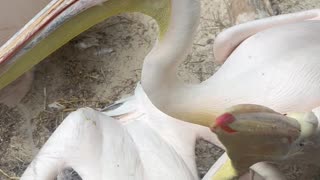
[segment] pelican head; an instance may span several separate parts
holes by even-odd
[[[221,178],[230,179],[237,177],[247,171],[249,167],[259,162],[268,161],[275,162],[290,158],[298,154],[301,150],[301,144],[305,138],[309,138],[315,134],[317,126],[317,119],[313,112],[303,113],[295,113],[281,114],[263,106],[246,104],[248,105],[238,105],[230,108],[224,113],[217,118],[211,129],[215,133],[226,148],[227,153],[230,159],[216,175],[217,179]],[[222,169],[232,169],[232,171],[227,172]]]

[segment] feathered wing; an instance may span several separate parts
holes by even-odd
[[[300,22],[313,19],[320,18],[320,10],[317,9],[295,13],[288,14],[276,16],[248,22],[238,25],[231,27],[219,34],[215,40],[214,44],[214,48],[215,62],[222,64],[230,55],[236,47],[246,39],[253,35],[266,29],[287,24]]]
[[[129,133],[135,145],[144,169],[144,176],[146,179],[159,180],[166,179],[189,180],[193,180],[197,179],[197,175],[194,157],[193,144],[188,144],[191,138],[186,136],[184,140],[177,139],[177,134],[181,133],[178,128],[170,124],[171,120],[162,116],[158,116],[153,113],[151,114],[143,110],[145,105],[140,102],[136,96],[131,96],[118,101],[115,105],[111,106],[104,113],[117,119]],[[162,123],[161,127],[156,125],[158,121]],[[178,149],[177,148],[178,146],[184,146]],[[113,107],[118,107],[114,109]],[[163,130],[165,126],[165,130]]]
[[[117,121],[101,113],[88,108],[83,108],[71,113],[56,130],[42,148],[38,154],[22,176],[21,180],[46,179],[52,179],[57,176],[58,172],[67,167],[75,169],[83,179],[93,180],[102,179],[105,177],[112,179],[127,180],[135,179],[140,180],[144,179],[143,174],[143,169],[139,154],[133,141],[126,129]]]
[[[210,137],[209,133],[213,135],[208,128],[182,122],[167,116],[156,109],[151,110],[146,108],[147,104],[140,101],[136,96],[132,96],[118,102],[119,107],[115,106],[109,108],[107,112],[102,113],[88,108],[81,109],[69,115],[56,130],[46,143],[21,178],[26,180],[35,178],[48,179],[55,177],[59,172],[65,168],[70,167],[76,170],[83,179],[101,179],[105,178],[112,179],[145,179],[160,180],[165,179],[188,180],[194,180],[198,179],[195,161],[195,141],[199,137],[200,131]]]
[[[236,48],[217,72],[210,78],[202,83],[203,91],[198,98],[203,100],[197,105],[204,109],[206,113],[210,113],[210,110],[221,111],[226,108],[238,104],[259,104],[283,113],[290,112],[305,111],[307,112],[320,105],[320,75],[319,71],[320,67],[320,62],[318,57],[320,50],[319,42],[320,40],[318,33],[320,29],[320,21],[312,20],[270,28],[256,34],[247,39]]]
[[[195,162],[195,143],[198,138],[202,138],[220,146],[221,144],[215,135],[206,127],[180,121],[169,116],[163,113],[154,106],[138,83],[134,96],[128,97],[118,101],[116,106],[110,106],[105,113],[110,116],[117,118],[119,121],[123,122],[129,132],[137,145],[137,147],[141,153],[141,158],[144,164],[150,164],[143,167],[149,170],[145,173],[153,176],[147,179],[161,179],[159,175],[162,175],[164,179],[178,178],[185,179],[192,178],[197,179],[197,170]],[[162,167],[155,171],[154,167],[149,165],[156,164]],[[175,169],[175,173],[164,176],[165,172],[171,172],[171,169]],[[146,154],[145,146],[149,149]],[[144,135],[148,132],[148,138]],[[157,175],[156,172],[160,172]]]

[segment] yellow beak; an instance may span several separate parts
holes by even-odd
[[[155,3],[158,5],[156,7],[153,0],[68,0],[53,0],[37,15],[4,45],[0,49],[0,89],[1,89],[16,79],[35,65],[79,34],[96,24],[112,16],[125,12],[140,12],[153,17],[158,22],[161,34],[165,32],[170,20],[171,6],[170,0],[161,0]]]

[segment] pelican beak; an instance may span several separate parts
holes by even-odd
[[[0,48],[0,90],[37,64],[46,57],[68,42],[70,40],[94,25],[112,16],[125,12],[140,12],[149,15],[155,19],[159,23],[160,32],[165,32],[171,12],[170,5],[170,0],[160,0],[156,7],[153,1],[146,0],[142,1],[138,0],[52,0],[50,3]]]
[[[300,134],[300,125],[297,120],[290,117],[274,111],[264,106],[244,104],[246,105],[240,105],[234,106],[230,108],[225,112],[221,115],[217,117],[211,129],[216,133],[233,134],[250,134],[259,136],[262,135],[271,135],[276,133],[278,135],[288,135],[288,139],[298,137]]]
[[[309,137],[314,133],[317,126],[315,122],[315,117],[313,113],[291,113],[290,115],[277,113],[271,109],[257,105],[238,105],[229,109],[217,118],[211,130],[216,133],[219,139],[226,148],[227,153],[231,161],[230,164],[233,165],[228,167],[234,167],[237,176],[247,171],[249,167],[258,162],[265,161],[277,161],[282,160],[294,154],[292,150],[300,139]],[[234,174],[229,176],[232,177],[236,175]]]
[[[62,14],[65,10],[69,8],[77,2],[80,0],[71,0],[67,1],[63,0],[54,0],[49,4],[30,22],[22,29],[12,38],[4,45],[0,48],[0,63],[3,64],[5,63],[14,57],[17,53],[20,50],[29,42],[39,33],[44,29],[57,17]]]
[[[90,1],[76,0],[52,0],[49,4],[30,21],[18,32],[8,41],[0,48],[0,89],[7,85],[25,72],[30,69],[41,60],[53,51],[48,49],[49,44],[42,47],[41,50],[37,49],[37,52],[33,52],[28,56],[27,54],[41,42],[62,25],[76,15],[89,8],[96,5]],[[57,48],[53,49],[56,50]]]

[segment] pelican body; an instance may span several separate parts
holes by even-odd
[[[121,100],[114,105],[106,108],[103,113],[89,108],[83,108],[71,113],[59,126],[44,145],[22,176],[20,180],[28,180],[41,179],[45,180],[54,179],[58,173],[67,168],[72,168],[80,175],[82,179],[91,180],[105,179],[120,180],[161,180],[165,179],[188,180],[198,180],[198,175],[195,160],[195,147],[196,139],[201,138],[211,141],[219,142],[213,133],[207,128],[189,123],[183,122],[168,116],[154,107],[146,95],[141,91],[136,91],[135,95]]]
[[[0,90],[29,70],[36,64],[74,37],[95,24],[111,16],[124,12],[140,12],[148,15],[157,20],[160,30],[159,39],[151,51],[145,58],[142,71],[141,85],[138,84],[137,90],[145,93],[155,107],[164,113],[178,119],[210,127],[216,123],[215,119],[229,107],[239,104],[258,104],[269,107],[280,113],[293,112],[308,112],[320,105],[320,65],[317,58],[320,51],[319,38],[318,33],[320,29],[319,10],[315,10],[269,18],[239,25],[229,29],[217,37],[215,44],[215,54],[217,62],[224,62],[221,68],[209,79],[199,84],[193,85],[185,84],[178,80],[175,69],[186,56],[191,46],[199,19],[200,6],[198,0],[130,0],[52,0],[46,7],[0,48]]]
[[[30,22],[0,49],[0,89],[7,85],[51,53],[78,34],[95,24],[110,16],[124,12],[131,12],[138,11],[149,15],[156,19],[160,28],[160,39],[145,59],[142,74],[141,85],[157,108],[169,115],[180,119],[208,126],[215,117],[227,108],[237,104],[258,104],[266,106],[280,112],[309,111],[318,106],[319,100],[320,80],[318,71],[319,65],[316,56],[319,47],[316,33],[319,28],[319,10],[314,10],[293,14],[278,16],[239,25],[226,31],[217,37],[215,44],[215,55],[218,61],[225,61],[224,65],[211,78],[197,85],[191,85],[180,82],[176,75],[176,67],[186,56],[192,42],[199,18],[199,6],[196,0],[183,1],[179,0],[167,0],[155,3],[151,0],[139,1],[140,3],[133,1],[105,1],[101,0],[91,1],[72,0],[68,1],[54,0]],[[176,48],[170,48],[176,44]],[[196,93],[197,99],[193,98]],[[307,103],[299,103],[303,101]]]

